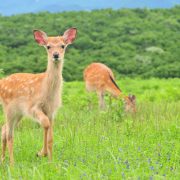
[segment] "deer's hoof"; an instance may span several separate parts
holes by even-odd
[[[1,164],[3,164],[5,160],[5,157],[1,157]]]
[[[45,157],[49,154],[47,152],[41,151],[37,153],[36,156],[39,157]]]

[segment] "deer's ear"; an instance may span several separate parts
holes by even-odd
[[[132,99],[135,100],[136,98],[136,96],[134,95],[132,95]]]
[[[71,28],[67,30],[64,32],[64,33],[63,37],[66,44],[72,44],[76,37],[77,31],[77,29],[75,28]]]
[[[132,102],[136,100],[136,96],[134,95],[129,94],[129,96],[128,96],[130,100],[131,102],[132,100]]]
[[[42,46],[47,44],[47,36],[45,32],[39,30],[35,30],[33,31],[34,35],[34,38],[37,43]]]

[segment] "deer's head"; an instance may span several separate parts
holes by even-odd
[[[52,37],[54,36],[48,37],[46,33],[40,30],[34,30],[34,38],[36,41],[40,46],[44,46],[46,48],[48,55],[48,59],[53,62],[56,63],[60,62],[64,57],[66,47],[70,44],[72,44],[76,37],[77,31],[77,29],[75,28],[71,28],[67,30],[66,30],[62,36],[58,36]]]
[[[134,95],[130,95],[126,97],[125,102],[125,111],[130,112],[136,112],[136,96]]]

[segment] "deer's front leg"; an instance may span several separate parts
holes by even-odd
[[[48,155],[48,151],[47,142],[47,137],[48,131],[45,127],[44,129],[43,142],[43,146],[41,150],[37,153],[37,156],[42,157],[44,157]]]
[[[48,131],[48,153],[49,159],[51,162],[52,158],[53,144],[53,123],[54,122],[50,121],[50,127]]]
[[[40,124],[44,129],[44,134],[43,143],[43,147],[41,151],[37,153],[37,156],[47,156],[48,154],[48,141],[47,143],[48,137],[48,132],[50,128],[50,123],[49,119],[42,111],[38,110],[34,110],[33,113],[34,117],[37,119]]]

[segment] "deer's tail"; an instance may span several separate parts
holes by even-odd
[[[117,89],[121,91],[122,92],[118,85],[117,84],[114,79],[111,75],[110,73],[109,76],[111,80],[111,81]]]

